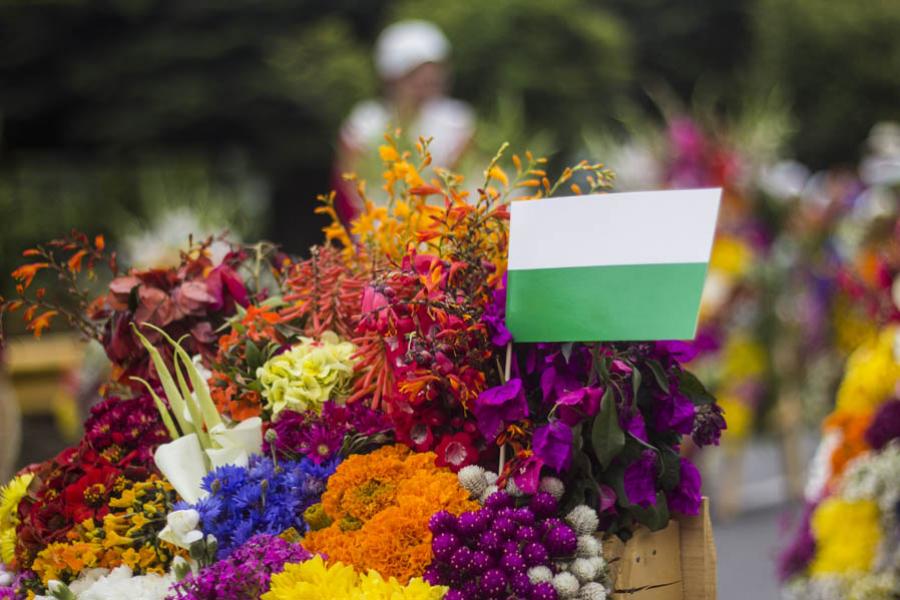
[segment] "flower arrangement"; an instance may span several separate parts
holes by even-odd
[[[431,167],[427,139],[408,152],[389,136],[383,149],[387,203],[373,203],[363,182],[356,182],[366,210],[350,223],[340,222],[328,195],[316,211],[331,218],[323,244],[303,259],[285,256],[266,243],[213,254],[208,240],[190,245],[175,268],[122,272],[102,241],[79,234],[25,252],[36,261],[17,270],[18,296],[1,304],[6,313],[22,309],[37,334],[58,314],[104,345],[114,368],[80,444],[21,474],[4,490],[0,516],[4,568],[12,574],[0,583],[0,597],[113,598],[136,594],[142,598],[481,598],[602,599],[613,590],[599,544],[603,534],[628,539],[637,527],[665,528],[674,513],[696,514],[701,504],[699,471],[681,452],[686,437],[699,446],[718,443],[725,424],[722,410],[698,379],[683,367],[692,350],[683,342],[517,344],[504,322],[510,201],[609,189],[614,176],[601,165],[581,162],[551,181],[543,158],[496,155],[475,192],[468,192],[460,176]],[[35,282],[53,272],[63,280],[76,305],[58,304]],[[102,264],[113,276],[107,292],[94,301],[81,285]]]

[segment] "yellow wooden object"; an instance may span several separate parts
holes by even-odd
[[[694,517],[680,517],[672,521],[666,529],[654,533],[642,528],[625,544],[616,538],[604,539],[604,555],[610,565],[615,591],[612,597],[616,600],[716,600],[717,586],[716,551],[709,514],[708,501],[705,497],[700,514]]]
[[[56,413],[65,374],[79,368],[84,358],[86,345],[76,334],[47,334],[40,340],[25,337],[9,340],[5,351],[6,367],[23,415],[48,414]]]

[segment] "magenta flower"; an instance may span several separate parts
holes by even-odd
[[[642,441],[649,443],[649,439],[644,418],[639,410],[623,410],[619,416],[620,425],[622,429]]]
[[[667,493],[667,501],[670,510],[686,515],[698,515],[702,501],[701,494],[701,476],[695,465],[685,458],[680,458],[680,480],[678,485],[671,491]]]
[[[512,336],[505,324],[506,298],[506,281],[507,277],[505,273],[502,282],[498,288],[494,290],[493,295],[492,302],[486,306],[482,319],[487,325],[491,336],[491,341],[494,346],[503,347],[512,341]]]
[[[652,450],[647,450],[642,453],[641,458],[633,462],[626,467],[624,474],[624,488],[628,502],[646,508],[656,503],[656,486],[657,464],[656,454]]]
[[[572,391],[561,394],[557,399],[556,403],[560,406],[559,411],[560,420],[572,427],[576,425],[581,421],[587,418],[594,416],[600,409],[600,402],[603,392],[603,388],[595,388],[583,387]]]
[[[507,424],[521,420],[528,416],[528,409],[522,387],[522,381],[518,378],[513,378],[506,383],[483,391],[474,402],[472,410],[476,417],[479,430],[487,440],[492,441],[500,434]]]
[[[561,473],[569,468],[572,456],[573,437],[572,428],[560,421],[556,421],[537,428],[534,432],[532,441],[534,454],[546,464]]]
[[[675,392],[671,394],[656,394],[653,428],[660,432],[674,431],[686,435],[691,434],[694,427],[695,408],[693,402],[687,397],[679,392]]]
[[[521,461],[513,471],[512,477],[515,484],[523,493],[531,495],[536,493],[539,485],[541,470],[545,462],[536,455],[531,455]]]
[[[900,400],[892,400],[883,404],[877,411],[871,423],[865,433],[865,437],[866,441],[873,449],[880,450],[892,440],[900,437]]]

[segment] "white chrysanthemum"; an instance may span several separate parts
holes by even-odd
[[[565,488],[562,481],[555,477],[550,476],[546,476],[541,479],[539,489],[553,496],[556,500],[560,500],[565,492]]]
[[[505,490],[510,496],[515,497],[522,497],[524,494],[515,483],[512,478],[509,478],[506,485]]]
[[[577,535],[591,535],[596,532],[599,525],[599,519],[595,511],[586,505],[577,505],[565,518],[566,522],[573,527]]]
[[[580,535],[577,539],[577,543],[576,556],[584,558],[589,558],[599,556],[602,551],[602,546],[600,541],[593,535]]]
[[[535,566],[528,569],[527,574],[529,579],[532,584],[536,584],[544,582],[550,582],[553,578],[553,574],[549,568],[545,566]]]
[[[586,558],[577,558],[570,564],[569,571],[582,583],[587,583],[595,580],[599,574],[594,562]]]
[[[496,485],[491,484],[486,487],[480,496],[479,501],[483,504],[489,496],[500,490]]]
[[[89,576],[75,581],[69,587],[79,600],[119,600],[126,597],[132,600],[163,600],[166,596],[169,588],[175,580],[171,577],[153,574],[135,576],[127,566],[121,566],[110,571],[107,575],[95,578],[98,573],[93,573]]]
[[[578,596],[579,600],[606,600],[608,596],[606,588],[601,583],[588,583],[581,588]]]
[[[489,485],[493,485],[497,483],[498,477],[497,473],[495,473],[491,471],[485,471],[485,473],[484,474]]]
[[[579,591],[580,585],[577,579],[573,574],[566,572],[561,572],[554,576],[551,583],[559,596],[563,599],[575,598]]]
[[[469,465],[462,468],[458,473],[458,478],[461,486],[467,490],[474,497],[480,497],[488,485],[488,482],[483,468],[477,465]]]

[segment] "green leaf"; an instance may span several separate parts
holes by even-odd
[[[683,370],[679,373],[679,387],[680,391],[690,398],[695,405],[703,405],[715,403],[715,398],[698,379],[698,378],[689,371]]]
[[[664,448],[659,454],[663,469],[658,482],[664,491],[671,491],[680,483],[680,469],[681,465],[679,455],[670,448]]]
[[[625,444],[625,435],[619,424],[616,408],[614,395],[611,387],[607,387],[601,400],[601,408],[599,413],[594,419],[591,434],[592,445],[598,461],[604,469],[608,468],[613,459],[621,451]]]
[[[248,339],[245,345],[245,355],[248,367],[253,373],[262,363],[260,349],[250,340]]]
[[[656,503],[646,508],[636,505],[629,506],[629,510],[633,513],[638,522],[644,525],[652,531],[657,531],[663,529],[667,526],[670,519],[670,514],[664,492],[658,491],[656,495]]]
[[[642,375],[639,369],[633,366],[632,367],[632,386],[633,398],[637,400],[638,392],[642,383]]]
[[[654,359],[649,359],[647,364],[651,370],[658,385],[664,392],[669,393],[670,389],[669,383],[665,371],[660,363]]]

